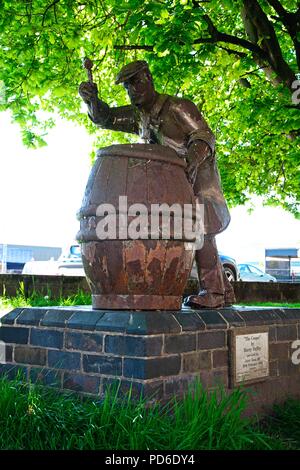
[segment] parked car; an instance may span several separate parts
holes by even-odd
[[[57,268],[57,275],[78,276],[85,276],[82,262],[80,246],[78,245],[71,245],[65,253],[59,258]]]
[[[85,276],[84,270],[83,268],[81,254],[79,245],[70,245],[65,249],[63,253],[58,260],[40,261],[35,261],[33,260],[25,263],[22,272],[23,274],[40,275],[53,275],[76,276]]]
[[[219,256],[224,269],[224,271],[227,277],[230,282],[234,281],[238,281],[240,279],[240,275],[238,266],[235,260],[235,259],[232,258],[219,253]]]
[[[224,269],[224,271],[227,277],[230,282],[239,280],[239,271],[238,266],[236,262],[233,258],[230,257],[219,253],[219,256]],[[198,279],[196,265],[194,261],[190,277]]]
[[[22,274],[39,275],[57,275],[57,261],[51,259],[47,261],[40,261],[32,260],[25,263],[23,268],[22,270]]]
[[[238,266],[240,274],[240,279],[241,281],[250,282],[276,282],[277,280],[275,277],[263,272],[263,271],[258,268],[257,267],[250,264],[239,264]]]

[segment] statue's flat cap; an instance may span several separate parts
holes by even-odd
[[[145,70],[149,71],[149,68],[147,62],[143,60],[139,60],[128,64],[123,67],[117,75],[116,78],[115,83],[118,84],[122,83],[129,80],[131,78],[138,73],[143,70]]]

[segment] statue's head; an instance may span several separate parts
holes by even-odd
[[[153,82],[152,76],[147,63],[148,62],[140,60],[128,64],[121,69],[116,78],[116,84],[122,83],[128,94],[131,102],[134,106],[141,107],[146,106],[152,103],[156,95]]]

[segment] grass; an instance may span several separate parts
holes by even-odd
[[[44,296],[40,294],[34,292],[31,296],[27,297],[25,296],[24,287],[21,283],[21,285],[16,296],[10,297],[5,295],[0,298],[0,314],[3,314],[15,308],[20,307],[29,307],[58,306],[91,305],[91,295],[79,290],[76,294],[71,295],[67,297],[55,297],[51,295],[51,292]]]
[[[0,316],[16,307],[28,307],[32,306],[36,307],[49,306],[56,306],[91,305],[91,295],[80,290],[75,294],[65,297],[59,297],[59,298],[52,296],[50,291],[44,296],[34,292],[31,296],[27,297],[25,296],[24,285],[20,282],[20,287],[16,296],[12,297],[4,296],[0,297]],[[293,303],[283,302],[279,303],[269,302],[250,302],[246,303],[238,303],[242,306],[254,306],[277,307],[287,307],[300,308],[300,303]]]
[[[274,405],[273,409],[273,413],[260,423],[260,428],[262,432],[266,433],[276,439],[281,440],[288,449],[295,450],[300,450],[300,401],[293,399],[289,399],[282,405]]]
[[[117,399],[117,389],[107,392],[102,402],[95,402],[91,398],[83,400],[76,396],[61,394],[54,390],[26,384],[20,378],[12,381],[3,376],[0,380],[0,449],[39,450],[102,450],[239,450],[248,449],[253,450],[290,449],[292,444],[283,435],[276,436],[268,431],[267,421],[262,428],[255,420],[243,417],[243,413],[247,405],[248,393],[237,388],[228,396],[222,389],[210,394],[204,391],[199,383],[194,383],[182,401],[171,400],[165,405],[158,404],[148,407],[141,398],[135,402],[129,394],[121,399]],[[295,416],[294,410],[287,409],[283,418],[289,421],[289,413]],[[299,447],[299,429],[294,445]],[[300,418],[300,404],[298,403],[297,414]]]
[[[272,307],[276,307],[280,308],[284,307],[295,308],[300,308],[300,303],[279,302],[248,302],[246,303],[240,303],[237,305],[246,306],[257,306]]]

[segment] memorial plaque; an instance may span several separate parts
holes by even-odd
[[[240,328],[231,331],[231,345],[230,349],[231,363],[231,386],[233,387],[241,384],[258,382],[266,379],[269,375],[269,349],[268,328],[250,327],[252,328]]]

